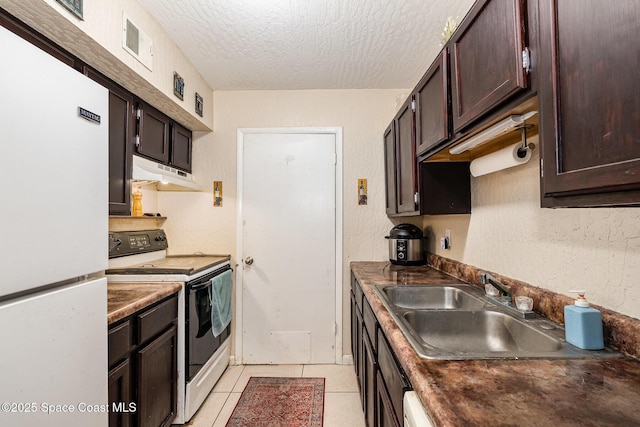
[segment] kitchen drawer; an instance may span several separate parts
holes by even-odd
[[[110,329],[108,333],[108,365],[111,367],[122,359],[127,358],[131,349],[132,337],[132,329],[130,320],[126,320],[126,321]]]
[[[178,309],[178,301],[177,296],[174,296],[169,299],[137,315],[138,327],[138,344],[142,343],[157,335],[163,331],[177,319]]]
[[[363,306],[362,310],[363,314],[363,319],[372,347],[373,351],[377,354],[377,321],[371,307],[366,298],[363,298]]]
[[[382,375],[387,390],[397,419],[402,421],[403,417],[403,398],[405,391],[411,390],[411,386],[396,359],[382,331],[378,329],[378,353],[377,351],[379,371]]]

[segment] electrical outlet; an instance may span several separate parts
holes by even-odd
[[[440,246],[442,250],[447,249],[447,244],[446,237],[441,237],[440,240]]]
[[[448,229],[446,230],[445,231],[445,236],[440,238],[440,245],[441,249],[445,250],[449,250],[450,248],[451,243],[450,238],[451,240],[450,234],[450,230]]]

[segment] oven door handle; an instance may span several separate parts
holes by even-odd
[[[201,284],[190,286],[190,290],[192,290],[194,291],[206,288],[212,285],[212,279],[210,279],[205,282]]]
[[[198,290],[203,289],[211,285],[212,283],[213,278],[214,278],[225,272],[229,270],[233,271],[233,269],[229,266],[227,266],[215,271],[215,275],[213,276],[203,283],[188,286],[189,290]]]

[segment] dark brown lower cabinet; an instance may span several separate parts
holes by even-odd
[[[108,338],[109,369],[108,383],[109,427],[154,427],[169,426],[175,417],[177,409],[177,324],[178,301],[177,295],[173,295],[110,326]]]
[[[406,391],[411,390],[411,385],[383,333],[372,309],[363,293],[360,285],[352,273],[351,312],[352,347],[355,369],[357,375],[361,401],[364,412],[366,427],[381,427],[385,426],[400,427],[403,422],[403,398]]]
[[[377,355],[377,337],[378,323],[371,307],[366,298],[363,298],[362,305],[362,315],[363,319],[362,330],[362,353],[363,385],[364,403],[365,419],[367,427],[376,427],[376,404],[377,382],[376,378],[378,370]]]
[[[177,328],[175,325],[167,331],[137,352],[138,376],[138,401],[139,405],[138,416],[138,425],[142,427],[153,427],[170,425],[176,414],[177,404],[177,355],[175,350],[177,346]]]
[[[357,358],[355,362],[357,366],[356,373],[360,390],[360,396],[362,408],[365,409],[365,400],[366,402],[364,391],[365,390],[364,377],[365,372],[364,369],[364,346],[362,324],[363,326],[363,319],[360,311],[356,308],[356,321],[358,326],[357,329]]]
[[[365,420],[367,427],[372,427],[376,426],[376,392],[377,390],[376,377],[378,369],[377,367],[376,356],[370,339],[367,333],[365,331],[363,342],[363,363],[362,367],[364,371],[363,376],[363,389]]]
[[[354,368],[358,382],[358,386],[360,387],[360,381],[359,370],[360,366],[359,362],[359,358],[360,350],[359,352],[360,340],[360,329],[358,319],[358,308],[356,303],[355,296],[351,291],[351,347],[354,363]]]
[[[381,374],[378,372],[377,379],[377,392],[376,399],[377,403],[376,420],[377,427],[402,427],[395,415],[393,404],[390,397]]]
[[[411,390],[411,386],[407,379],[382,331],[378,329],[378,349],[377,356],[378,368],[384,382],[393,410],[393,414],[400,426],[403,419],[403,398],[405,392]]]
[[[128,358],[109,371],[108,380],[108,397],[110,406],[109,409],[109,427],[130,427],[131,412],[119,411],[114,410],[113,404],[120,405],[117,409],[125,408],[129,409],[129,404],[131,401],[131,396],[130,392],[131,386],[130,373],[131,369],[129,360]]]

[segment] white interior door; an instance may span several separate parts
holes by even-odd
[[[243,140],[242,232],[242,256],[244,260],[242,278],[242,357],[245,364],[336,363],[336,330],[336,136],[332,134],[247,133]]]

